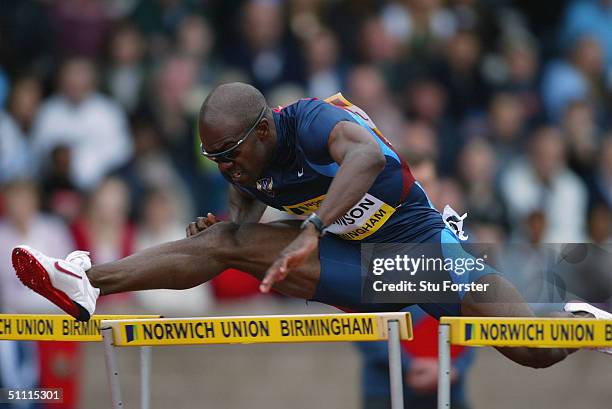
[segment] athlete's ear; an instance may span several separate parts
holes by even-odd
[[[261,141],[265,141],[271,138],[271,133],[270,122],[269,118],[265,117],[263,117],[257,126],[256,131],[257,138],[258,137]]]

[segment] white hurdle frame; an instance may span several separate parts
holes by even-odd
[[[67,315],[57,314],[0,314],[0,319],[14,324],[20,321],[44,321],[51,329],[45,333],[35,334],[28,334],[18,333],[10,330],[0,335],[0,341],[36,341],[53,342],[57,341],[80,342],[103,342],[105,351],[110,351],[108,344],[112,346],[112,334],[104,330],[100,324],[100,334],[91,331],[91,327],[86,332],[62,333],[61,328],[65,326],[67,322],[73,322],[74,318]],[[140,356],[141,379],[140,379],[141,409],[150,409],[151,352],[150,347],[142,346]],[[129,319],[159,319],[161,315],[99,315],[91,317],[89,323],[82,325],[92,325],[93,321]],[[114,354],[106,354],[107,366],[117,369]],[[120,391],[115,385],[112,394],[118,402],[118,407],[122,407]],[[112,375],[118,378],[118,371]],[[114,384],[110,381],[109,386]]]
[[[388,353],[390,377],[391,409],[404,409],[403,381],[403,376],[401,358],[401,348],[399,326],[399,322],[396,320],[388,320],[388,327],[389,334],[388,339]]]
[[[110,390],[112,404],[114,409],[124,408],[120,386],[120,376],[115,354],[114,352],[112,328],[106,327],[100,330],[103,338],[105,359],[107,371],[107,379]],[[147,346],[143,346],[139,348],[140,350],[140,392],[141,409],[150,409],[150,391],[152,354],[151,347]]]
[[[391,409],[404,409],[403,380],[401,357],[401,338],[402,330],[398,319],[388,318],[387,323],[387,339],[389,351],[390,390],[391,402]],[[120,374],[115,354],[113,327],[109,326],[101,326],[100,331],[103,338],[107,377],[113,409],[125,409],[121,391]],[[141,366],[141,409],[150,409],[150,383],[152,346],[140,346]],[[312,315],[304,315],[304,317],[312,317]],[[409,322],[411,317],[407,314]],[[297,315],[291,317],[301,317]]]
[[[451,325],[440,323],[438,329],[438,389],[437,393],[438,403],[438,409],[450,409],[451,387],[451,375],[450,326]]]

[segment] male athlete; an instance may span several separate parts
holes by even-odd
[[[220,222],[211,213],[187,226],[187,238],[148,249],[123,259],[92,267],[86,252],[73,252],[64,260],[50,258],[27,246],[18,246],[13,251],[13,265],[21,281],[77,319],[86,320],[93,314],[98,296],[129,291],[153,289],[187,289],[206,282],[230,267],[246,271],[261,281],[261,291],[268,292],[272,288],[287,295],[320,302],[356,311],[399,310],[407,304],[368,304],[361,301],[360,243],[458,243],[456,236],[446,225],[404,163],[364,112],[351,104],[339,94],[327,100],[305,99],[280,109],[270,109],[261,93],[251,86],[239,82],[219,86],[205,99],[199,115],[199,127],[203,155],[216,162],[220,171],[230,184],[230,222]],[[452,304],[422,303],[421,307],[436,318],[443,315],[490,316],[533,316],[532,312],[512,285],[497,273],[482,274],[461,279],[489,285],[489,291],[480,295],[457,293]],[[563,349],[501,348],[501,352],[518,363],[534,367],[546,367],[565,358],[572,350]],[[257,223],[268,205],[289,213],[308,216],[304,222]],[[449,272],[445,278],[457,282],[459,276]],[[590,309],[593,315],[604,317],[606,312]]]

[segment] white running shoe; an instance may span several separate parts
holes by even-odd
[[[575,313],[584,312],[588,313],[592,315],[597,319],[601,319],[612,320],[612,313],[606,311],[598,308],[590,304],[582,302],[569,302],[565,304],[564,309],[567,312]],[[612,348],[595,348],[597,351],[608,354],[612,355]]]
[[[65,260],[48,257],[40,252],[26,245],[21,245],[14,248],[12,252],[12,263],[18,277],[23,284],[52,302],[70,315],[80,321],[88,321],[94,312],[97,299],[100,293],[99,289],[92,286],[85,272],[91,268],[91,262],[88,251],[76,251],[69,254]]]

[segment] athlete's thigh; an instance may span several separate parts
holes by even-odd
[[[320,274],[316,292],[311,299],[323,303],[341,308],[346,311],[363,312],[398,311],[410,304],[404,303],[367,303],[362,300],[361,244],[359,241],[353,241],[343,240],[332,235],[327,235],[321,238],[319,252]]]

